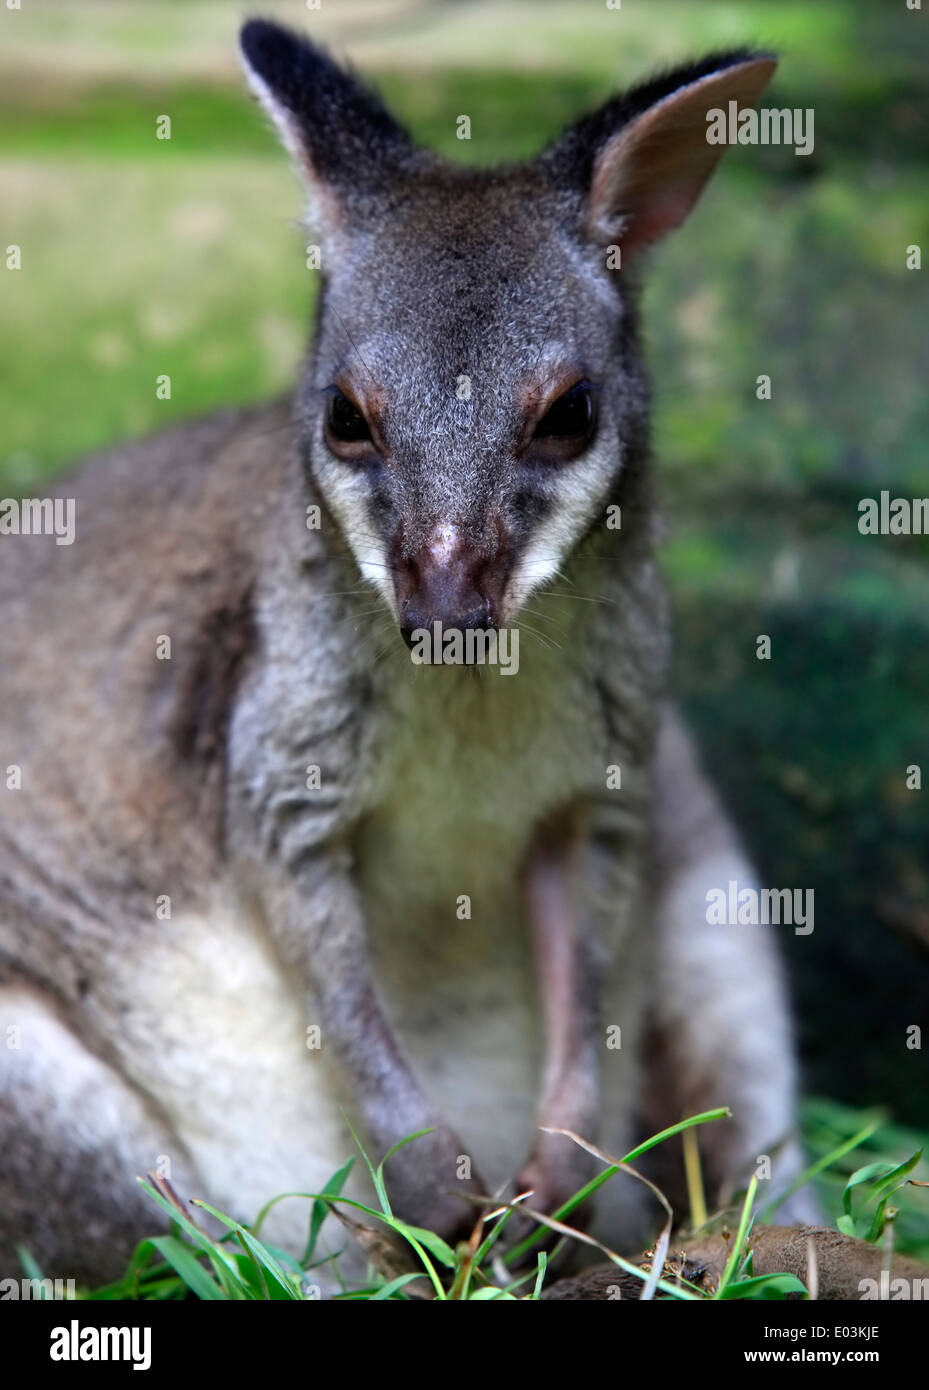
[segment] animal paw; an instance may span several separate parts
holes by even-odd
[[[438,1125],[432,1131],[399,1150],[390,1159],[385,1169],[388,1193],[394,1214],[408,1223],[431,1231],[440,1236],[451,1246],[469,1238],[481,1214],[481,1206],[463,1194],[484,1195],[485,1190],[478,1175],[472,1172],[467,1150],[459,1136],[447,1126]]]

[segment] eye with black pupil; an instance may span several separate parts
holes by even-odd
[[[327,417],[327,426],[332,437],[342,442],[355,442],[371,440],[370,432],[363,415],[345,395],[336,391],[330,398]]]
[[[589,431],[592,419],[592,400],[589,385],[580,381],[556,400],[538,423],[534,432],[534,438],[575,439],[584,437]]]

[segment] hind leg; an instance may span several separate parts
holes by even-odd
[[[795,1133],[795,1068],[790,1017],[775,932],[790,929],[745,925],[714,925],[707,923],[707,892],[736,880],[741,887],[756,886],[757,879],[714,795],[700,771],[685,733],[669,718],[658,743],[655,881],[659,886],[655,930],[656,982],[651,1035],[646,1051],[646,1121],[656,1129],[693,1113],[721,1106],[730,1106],[733,1118],[700,1128],[698,1138],[708,1203],[722,1204],[757,1171],[764,1155],[771,1157],[771,1181],[761,1183],[760,1201],[784,1190],[803,1169],[803,1155]],[[813,1195],[801,1189],[778,1214],[786,1222],[817,1218]]]
[[[167,1157],[173,1161],[172,1179],[184,1186],[185,1180],[177,1142],[149,1111],[142,1097],[104,1062],[90,1052],[39,993],[16,986],[0,987],[0,1277],[19,1277],[22,1271],[15,1247],[24,1245],[47,1277],[71,1278],[95,1286],[122,1274],[135,1243],[165,1227],[166,1220],[134,1180]]]

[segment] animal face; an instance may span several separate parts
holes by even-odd
[[[364,574],[381,593],[406,634],[437,619],[450,628],[507,625],[532,591],[552,576],[604,508],[622,463],[626,436],[641,434],[641,387],[637,357],[625,358],[621,348],[627,314],[600,258],[565,226],[564,199],[530,170],[508,181],[436,171],[414,174],[396,190],[396,206],[368,227],[354,225],[330,275],[320,310],[315,353],[300,395],[307,461]]]
[[[416,148],[376,98],[314,47],[272,24],[252,20],[242,32],[249,79],[308,180],[321,244],[323,280],[315,343],[298,398],[305,461],[364,576],[382,596],[406,637],[436,621],[456,629],[500,627],[513,621],[532,594],[562,570],[609,505],[625,467],[645,461],[647,425],[646,393],[635,331],[634,272],[638,252],[684,218],[722,151],[706,141],[706,111],[729,97],[755,99],[774,67],[773,59],[739,53],[719,56],[628,93],[575,125],[531,164],[481,173],[456,168]]]

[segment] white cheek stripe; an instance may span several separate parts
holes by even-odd
[[[605,489],[614,467],[612,452],[605,448],[587,453],[572,469],[561,474],[553,511],[537,530],[509,581],[505,598],[506,618],[514,618],[531,593],[556,573],[601,506]]]
[[[329,474],[324,481],[324,490],[344,536],[351,549],[363,578],[374,586],[386,603],[394,619],[398,618],[395,593],[386,551],[373,531],[367,512],[367,500],[364,490],[350,481],[350,475],[343,470]]]

